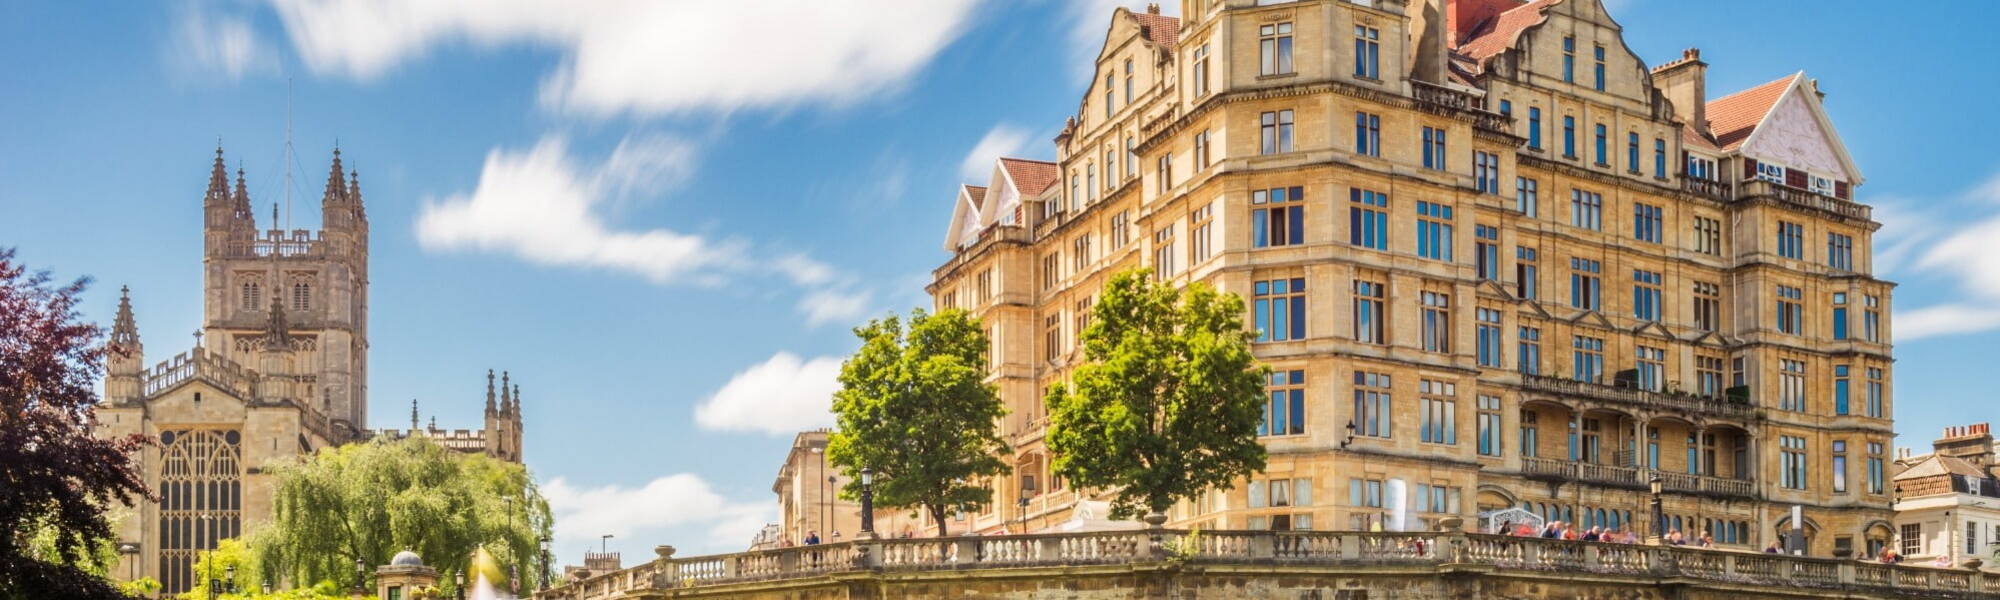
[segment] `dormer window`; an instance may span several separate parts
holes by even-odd
[[[1835,188],[1835,182],[1829,178],[1820,177],[1816,175],[1808,175],[1809,183],[1808,190],[1814,193],[1827,196],[1834,196],[1836,191]]]
[[[1756,164],[1758,179],[1781,185],[1785,184],[1785,168],[1781,166],[1762,162]]]

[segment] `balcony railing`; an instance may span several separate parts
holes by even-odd
[[[1680,179],[1680,186],[1683,191],[1706,197],[1723,202],[1728,202],[1732,195],[1728,184],[1720,182],[1683,175]]]
[[[1467,565],[1481,565],[1475,572],[1499,576],[1572,572],[1600,577],[1631,576],[1648,585],[1676,577],[1697,585],[1709,581],[1742,593],[1770,592],[1744,586],[1784,587],[1797,596],[1889,595],[1974,596],[2000,592],[2000,574],[1686,547],[1590,542],[1452,532],[1265,531],[1189,531],[1159,530],[857,541],[673,559],[670,548],[661,547],[662,558],[619,571],[581,573],[559,586],[533,594],[536,599],[591,600],[602,598],[667,597],[730,585],[793,580],[800,586],[852,584],[826,575],[908,572],[1152,564],[1174,562],[1235,567],[1231,572],[1243,577],[1247,569],[1281,565],[1288,577],[1302,568],[1373,570],[1398,565],[1397,574],[1442,574]]]
[[[1419,105],[1433,112],[1442,113],[1460,112],[1469,114],[1474,117],[1474,123],[1477,128],[1505,133],[1510,132],[1510,123],[1506,118],[1496,113],[1490,112],[1481,107],[1479,99],[1471,93],[1452,89],[1445,86],[1412,79],[1412,94]]]
[[[1662,480],[1662,487],[1665,491],[1739,497],[1754,497],[1756,484],[1751,481],[1653,470],[1644,468],[1530,457],[1523,457],[1521,471],[1523,475],[1536,478],[1589,482],[1627,487],[1645,487],[1655,475]]]
[[[1523,378],[1524,387],[1529,391],[1633,405],[1665,411],[1700,414],[1739,419],[1748,418],[1755,414],[1755,408],[1746,402],[1681,393],[1656,392],[1546,376],[1530,375]]]
[[[1741,197],[1745,199],[1760,197],[1771,198],[1781,202],[1799,207],[1823,211],[1849,218],[1861,220],[1871,220],[1872,209],[1867,205],[1785,186],[1762,180],[1750,180],[1742,184]]]

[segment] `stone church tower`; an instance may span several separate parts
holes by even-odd
[[[297,364],[310,379],[301,392],[307,405],[330,419],[334,434],[341,442],[362,437],[367,424],[367,354],[368,226],[357,173],[343,173],[339,149],[335,149],[321,201],[322,227],[317,237],[305,230],[281,231],[274,203],[272,228],[259,233],[240,169],[233,192],[229,188],[219,149],[204,203],[204,338],[213,351],[240,364],[258,364],[253,358],[266,334],[265,325],[281,308],[289,326]]]
[[[149,368],[128,289],[123,289],[109,340],[103,403],[97,410],[101,435],[145,434],[160,442],[141,450],[137,459],[146,483],[161,499],[117,515],[120,556],[114,577],[156,577],[167,594],[183,593],[198,581],[192,569],[200,553],[224,539],[241,537],[272,515],[274,482],[267,465],[346,443],[424,436],[449,449],[521,462],[521,387],[503,378],[497,406],[490,371],[485,415],[481,430],[419,428],[413,400],[411,430],[367,428],[368,223],[356,172],[344,171],[336,149],[321,201],[321,231],[282,230],[275,203],[270,228],[259,230],[241,169],[231,186],[221,149],[217,149],[204,198],[204,316],[193,347]]]

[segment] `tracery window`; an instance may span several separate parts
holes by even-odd
[[[252,310],[259,308],[261,301],[261,287],[259,282],[255,280],[249,280],[241,284],[241,305],[243,309]]]
[[[200,552],[216,548],[218,540],[241,536],[241,499],[240,432],[233,430],[180,430],[163,432],[160,439],[163,446],[161,475],[157,491],[161,497],[158,531],[160,570],[163,592],[178,594],[193,588],[199,577],[192,570]]]
[[[291,309],[295,311],[306,311],[310,309],[311,303],[311,287],[310,283],[304,281],[294,282],[292,289],[292,304]]]

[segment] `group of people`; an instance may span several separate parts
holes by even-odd
[[[821,544],[823,541],[816,530],[808,530],[804,537],[798,545],[803,545],[808,546]],[[916,530],[910,527],[905,527],[903,531],[897,535],[897,539],[910,539],[916,537]],[[779,547],[792,547],[796,545],[788,537],[779,542]],[[839,534],[836,532],[832,541],[839,541]]]
[[[1550,521],[1538,530],[1530,523],[1503,523],[1499,529],[1502,534],[1509,536],[1614,543],[1640,543],[1642,537],[1630,530],[1598,526],[1579,528],[1573,523],[1561,521]],[[1666,536],[1667,543],[1678,545],[1693,545],[1708,547],[1713,545],[1713,539],[1706,534],[1691,541],[1675,529]]]

